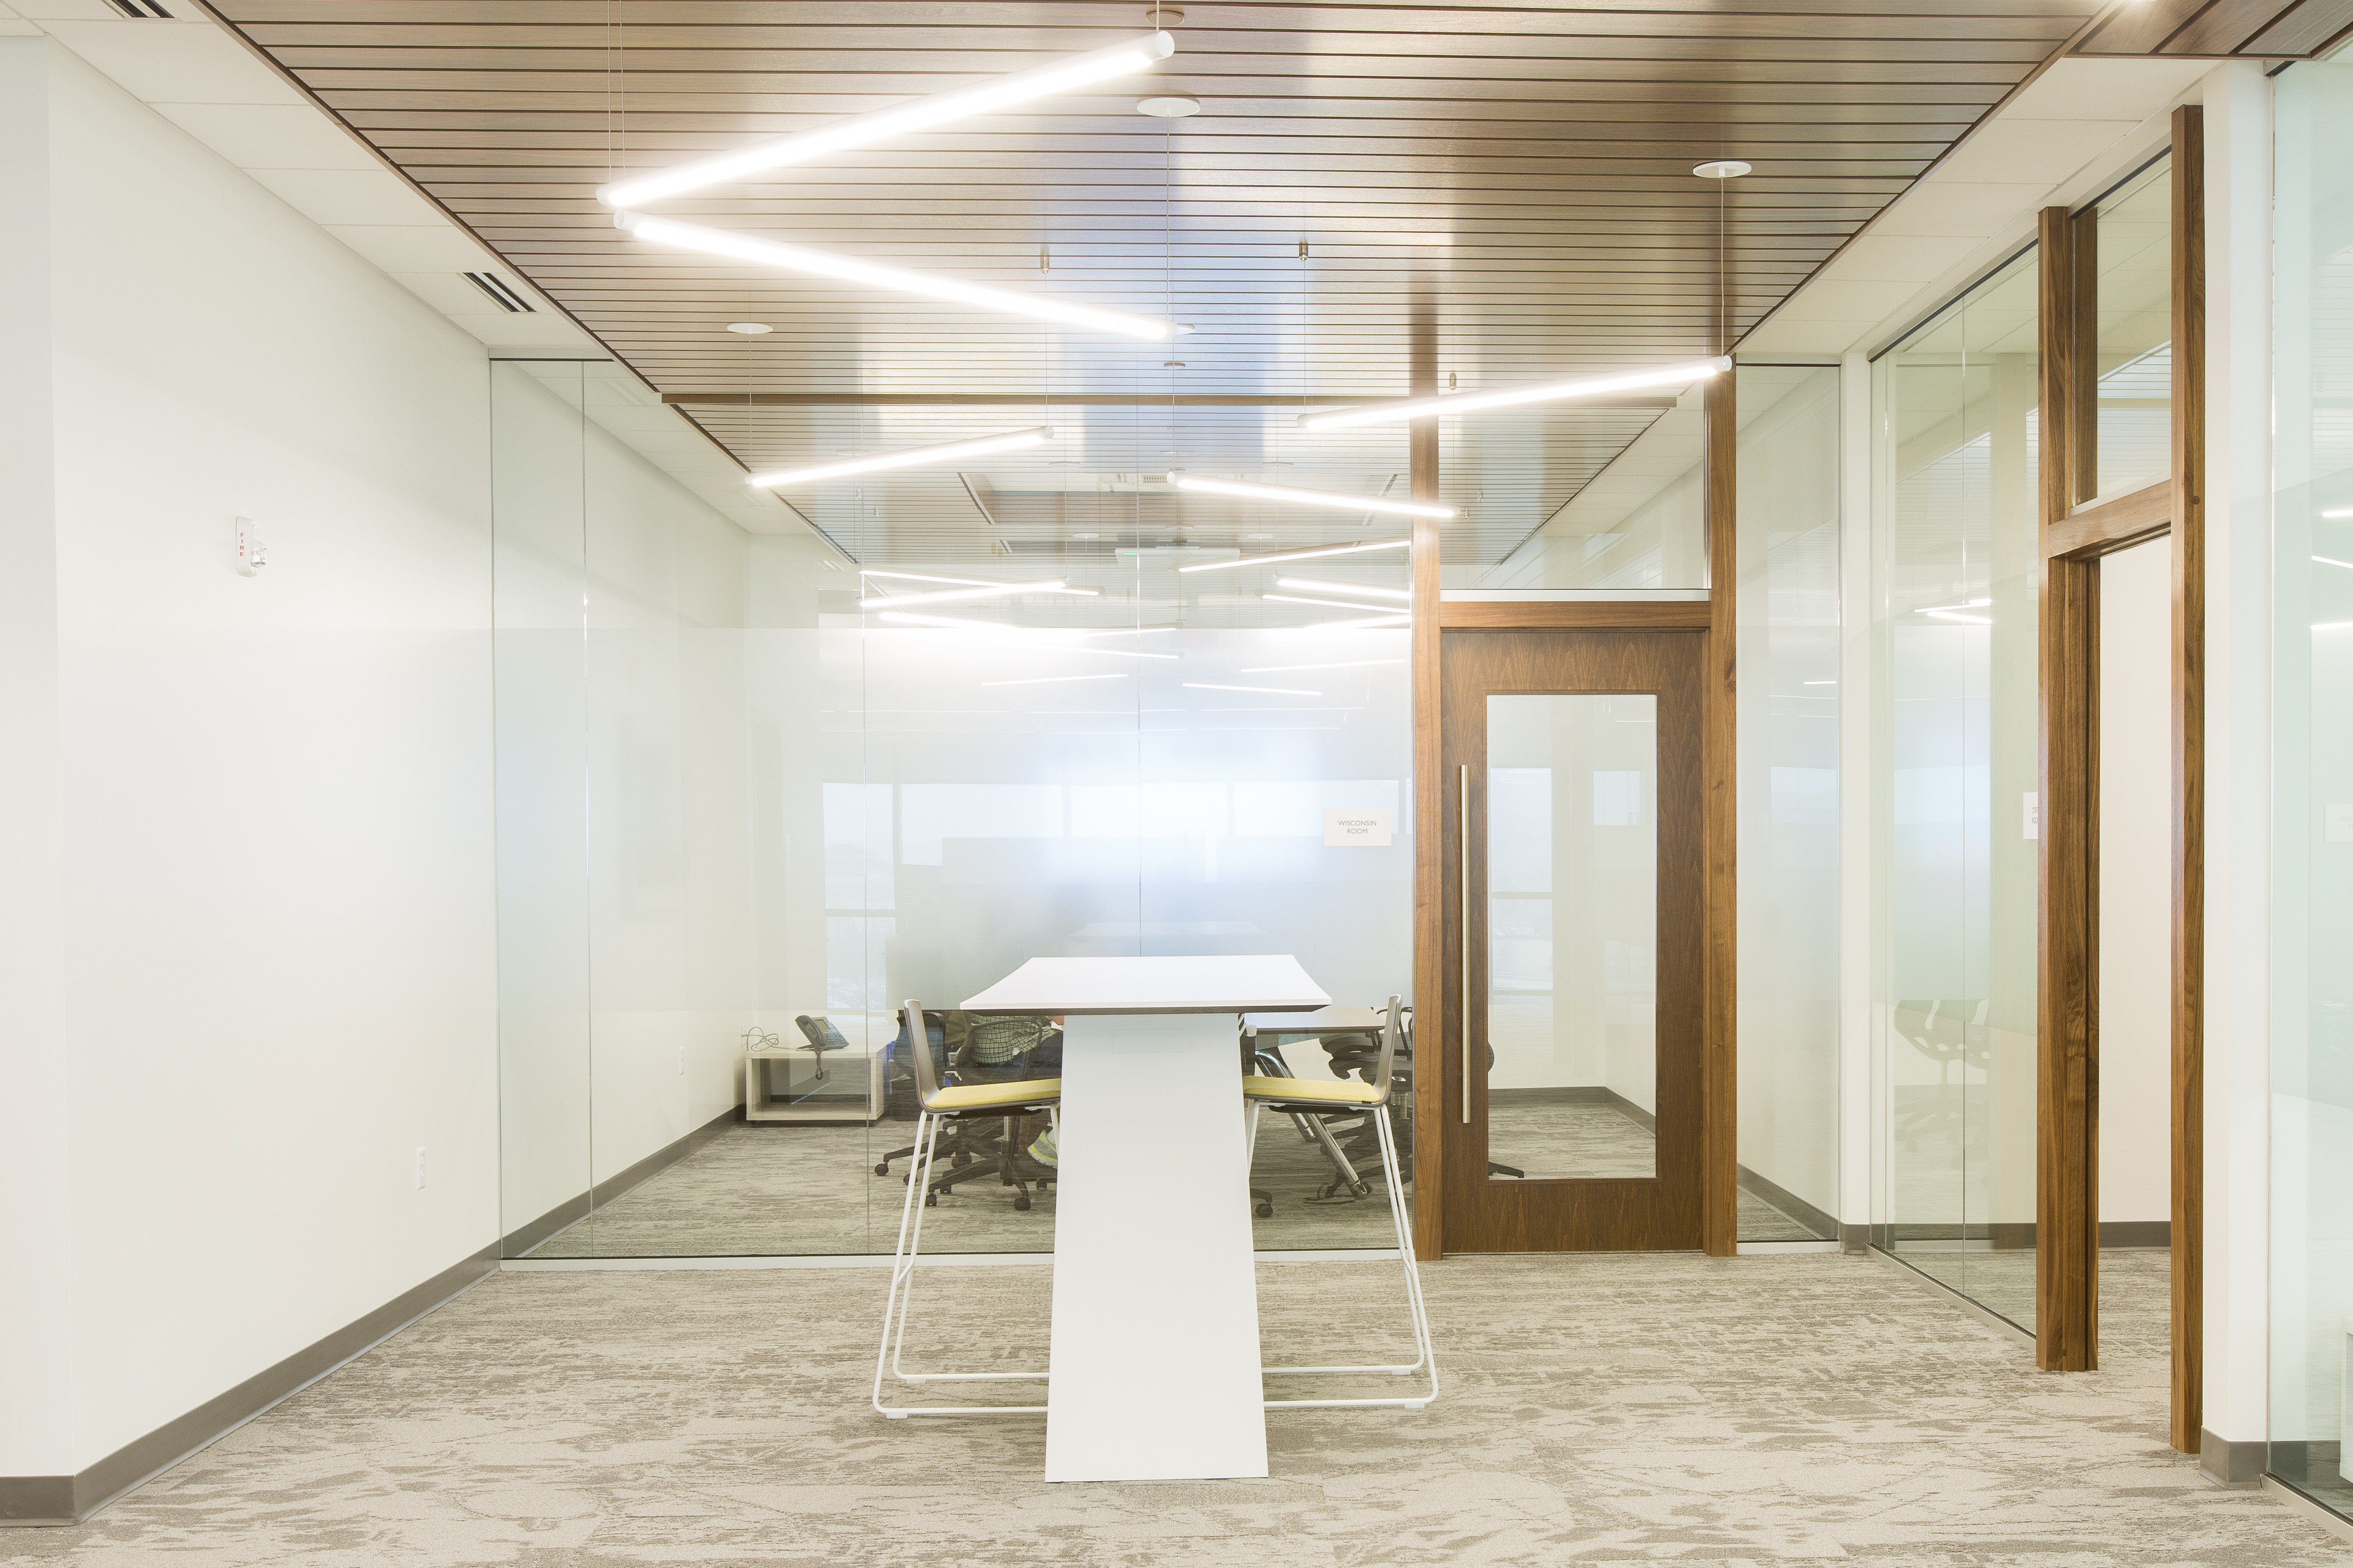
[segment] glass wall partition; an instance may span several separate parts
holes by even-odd
[[[2034,1268],[2037,809],[2036,594],[2038,589],[2036,278],[2031,251],[1989,277],[1874,362],[1873,1009],[1875,1033],[1876,1244],[2013,1322],[2032,1329]]]
[[[1482,496],[1496,487],[1504,468],[1527,468],[1541,453],[1541,466],[1565,496],[1525,537],[1487,539],[1462,562],[1444,568],[1445,588],[1503,595],[1567,591],[1636,598],[1664,590],[1697,595],[1707,587],[1704,512],[1704,383],[1669,398],[1615,400],[1599,406],[1578,404],[1481,417],[1450,446],[1441,472],[1470,475],[1471,487]]]
[[[2166,480],[2170,475],[2171,318],[2171,160],[2158,158],[2095,204],[2092,219],[2096,296],[2094,434],[2089,495],[2110,500]]]
[[[901,1217],[913,1125],[912,1053],[894,1010],[915,999],[942,1066],[976,1078],[1051,1068],[1058,1031],[964,1011],[961,1003],[1033,956],[1290,952],[1345,1007],[1409,993],[1411,836],[1404,551],[1187,574],[1177,567],[1240,560],[1240,548],[1192,546],[1166,526],[1072,527],[1064,458],[906,479],[807,501],[813,514],[846,519],[829,539],[782,511],[772,533],[747,532],[617,441],[613,426],[668,415],[607,363],[494,366],[504,1250],[538,1258],[889,1252]],[[1266,1121],[1256,1157],[1262,1247],[1391,1245],[1368,1125]],[[973,1126],[944,1151],[925,1228],[927,1252],[1050,1251],[1055,1145],[1045,1120]],[[1020,521],[1031,497],[1057,493],[1041,540],[892,531],[948,485],[965,510]],[[1359,1033],[1283,1030],[1271,1024],[1254,1043],[1303,1077],[1360,1068]],[[1174,502],[1127,476],[1113,502],[1133,512]],[[1229,520],[1247,538],[1293,525]]]
[[[1841,373],[1837,367],[1742,364],[1738,368],[1737,531],[1738,1012],[1739,1239],[1746,1242],[1838,1239],[1839,945]]]
[[[2353,1414],[2353,1216],[2343,1196],[2353,1185],[2353,170],[2342,152],[2353,140],[2353,65],[2296,64],[2277,79],[2275,283],[2275,468],[2274,867],[2271,1089],[2270,1469],[2337,1512],[2353,1516],[2348,1422]]]

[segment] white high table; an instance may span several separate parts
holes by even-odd
[[[1290,955],[1145,958],[1039,958],[963,1004],[969,1012],[1061,1015],[1063,1039],[1045,1478],[1048,1481],[1265,1477],[1267,1459],[1237,1014],[1315,1010],[1331,1002]]]

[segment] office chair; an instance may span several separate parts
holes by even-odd
[[[1254,1152],[1258,1116],[1263,1110],[1324,1111],[1353,1109],[1367,1113],[1379,1144],[1417,1352],[1416,1361],[1406,1364],[1262,1368],[1265,1375],[1385,1373],[1406,1377],[1426,1367],[1430,1380],[1429,1393],[1408,1397],[1337,1400],[1268,1400],[1267,1407],[1359,1405],[1421,1408],[1438,1394],[1439,1382],[1426,1310],[1419,1289],[1398,1150],[1388,1113],[1394,1079],[1393,1069],[1403,1031],[1399,996],[1391,995],[1386,1010],[1381,1048],[1369,1082],[1301,1079],[1252,1074],[1241,1078],[1242,1099],[1251,1111],[1250,1145]]]
[[[952,1056],[956,1081],[965,1085],[1038,1080],[1042,1074],[1059,1074],[1060,1033],[1034,1016],[958,1013],[952,1017],[962,1026],[963,1043]],[[1023,1136],[1020,1113],[1004,1115],[993,1125],[978,1119],[961,1121],[951,1134],[952,1153],[949,1170],[930,1178],[924,1205],[935,1207],[937,1195],[993,1173],[1001,1185],[1015,1189],[1013,1207],[1023,1212],[1032,1207],[1031,1186],[1044,1187],[1055,1182],[1057,1171],[1029,1157],[1026,1151],[1035,1140]]]
[[[941,1085],[928,1048],[913,1052],[919,1100],[916,1143],[922,1153],[910,1177],[893,1261],[871,1399],[875,1410],[894,1420],[913,1415],[1043,1413],[1045,1406],[890,1407],[881,1398],[885,1372],[902,1383],[983,1381],[1045,1381],[1045,1373],[906,1373],[901,1366],[901,1352],[912,1296],[912,1278],[919,1261],[923,1213],[936,1201],[928,1187],[942,1126],[968,1120],[996,1120],[1059,1107],[1060,1079],[1052,1079]],[[923,1038],[926,1031],[921,1007],[912,998],[902,1005],[903,1038]],[[919,1190],[926,1195],[920,1205],[915,1199]]]
[[[1344,1188],[1355,1198],[1368,1196],[1372,1187],[1349,1154],[1335,1139],[1325,1115],[1293,1110],[1287,1113],[1304,1141],[1316,1145],[1335,1171],[1336,1180],[1318,1189],[1318,1199],[1329,1199]],[[1251,1042],[1247,1063],[1256,1074],[1275,1079],[1295,1078],[1278,1047]],[[1336,1064],[1353,1042],[1361,1041],[1369,1047],[1371,1037],[1353,1034],[1319,1037],[1319,1042],[1335,1059],[1335,1076],[1347,1076]],[[1258,1217],[1269,1217],[1272,1211],[1271,1195],[1261,1189],[1251,1188]]]
[[[1414,1010],[1409,1005],[1402,1009],[1402,1039],[1391,1069],[1395,1079],[1388,1115],[1392,1135],[1399,1148],[1403,1180],[1409,1184],[1414,1179],[1414,1152],[1411,1117],[1398,1102],[1410,1103],[1414,1079]],[[1346,1077],[1353,1073],[1371,1082],[1377,1057],[1368,1036],[1343,1036],[1323,1040],[1335,1076]],[[1353,1170],[1360,1178],[1378,1172],[1379,1152],[1367,1123],[1359,1123],[1340,1143]],[[1525,1179],[1525,1170],[1489,1160],[1489,1174]],[[1336,1198],[1343,1187],[1336,1183],[1318,1190],[1318,1199]],[[1491,1044],[1486,1053],[1490,1068],[1496,1055]]]
[[[1891,1140],[1901,1140],[1906,1152],[1917,1152],[1920,1137],[1967,1132],[1966,1110],[1949,1100],[1946,1091],[1959,1087],[1966,1097],[1968,1068],[1985,1069],[1990,1065],[1986,1021],[1989,1011],[1989,998],[1897,1001],[1891,1014],[1894,1031],[1939,1068],[1936,1093],[1930,1104],[1894,1111],[1890,1130]],[[1951,1079],[1950,1069],[1957,1061],[1963,1069],[1958,1085]]]

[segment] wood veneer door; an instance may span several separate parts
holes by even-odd
[[[1454,1028],[1443,1043],[1445,1230],[1449,1252],[1687,1249],[1702,1247],[1703,863],[1702,696],[1704,635],[1694,631],[1446,630],[1440,643],[1446,952]]]

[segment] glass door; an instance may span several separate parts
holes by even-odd
[[[1593,1250],[1697,1247],[1700,1244],[1700,637],[1687,632],[1469,631],[1444,634],[1446,776],[1454,788],[1450,953],[1470,1028],[1451,1042],[1450,1110],[1447,1237],[1450,1250]]]

